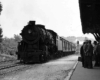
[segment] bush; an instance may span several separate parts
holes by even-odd
[[[18,43],[21,39],[16,41],[15,38],[3,38],[1,45],[1,53],[4,53],[10,55],[16,55],[17,47]]]

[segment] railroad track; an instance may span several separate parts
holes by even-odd
[[[3,76],[13,72],[15,73],[21,71],[23,71],[29,69],[33,67],[33,65],[36,66],[41,64],[34,64],[36,65],[32,64],[34,65],[30,64],[32,65],[21,64],[18,62],[14,62],[16,63],[12,63],[0,65],[0,76]]]
[[[17,64],[19,65],[15,65],[4,68],[0,69],[0,76],[13,72],[19,71],[20,69],[20,71],[28,67],[29,68],[28,66],[30,65],[23,65]]]
[[[8,71],[12,71],[12,67],[13,68],[17,66],[21,66],[22,65],[18,63],[20,62],[16,60],[15,61],[11,60],[10,61],[2,62],[0,62],[0,75],[1,75],[8,72]]]
[[[20,64],[14,63],[12,64],[8,64],[0,65],[0,70],[12,67],[19,65]]]

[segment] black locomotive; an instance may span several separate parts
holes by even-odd
[[[26,63],[29,62],[44,62],[53,58],[57,57],[57,55],[60,55],[60,57],[64,54],[61,52],[69,52],[67,53],[75,51],[75,45],[72,43],[58,36],[57,33],[52,30],[48,29],[46,29],[44,25],[39,24],[35,24],[35,21],[29,21],[28,25],[25,26],[22,30],[20,34],[22,37],[22,39],[20,43],[19,41],[18,48],[18,52],[16,52],[17,55],[19,60],[22,62]],[[60,51],[61,53],[58,52]]]
[[[33,61],[31,62],[36,61],[42,62],[40,61],[46,61],[48,57],[49,59],[51,55],[53,55],[54,52],[55,54],[57,50],[56,41],[57,34],[53,31],[51,30],[46,30],[44,25],[37,24],[36,26],[35,21],[30,21],[28,25],[23,28],[21,33],[19,34],[22,36],[22,40],[23,41],[19,42],[18,47],[18,53],[17,51],[18,58],[19,60],[25,62],[25,63],[28,62]]]

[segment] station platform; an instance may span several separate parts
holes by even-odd
[[[79,61],[76,66],[72,74],[71,75],[69,80],[100,80],[100,67],[93,67],[93,69],[90,69],[82,67],[82,63]],[[93,61],[93,63],[94,63],[94,62]]]

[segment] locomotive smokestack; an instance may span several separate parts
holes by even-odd
[[[28,25],[35,25],[35,21],[30,21],[29,20]]]
[[[31,33],[32,28],[35,26],[35,21],[29,21],[27,25],[23,27],[25,28],[23,28],[25,31],[22,30],[20,34],[22,36],[23,36],[26,30],[31,29],[27,32]]]

